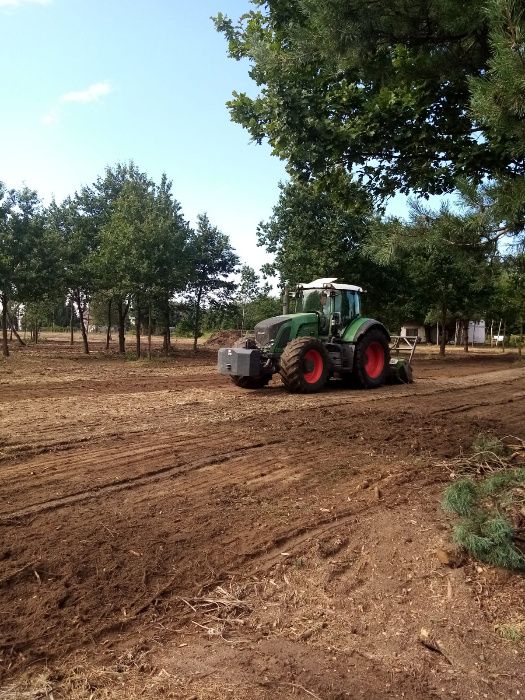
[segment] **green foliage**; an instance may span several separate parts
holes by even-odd
[[[472,451],[475,455],[477,454],[483,457],[488,453],[498,456],[503,456],[507,453],[507,449],[502,440],[493,435],[485,433],[479,433],[475,438],[472,444]]]
[[[347,185],[353,196],[353,203],[337,203],[328,192],[315,185],[292,181],[280,187],[280,197],[268,222],[260,224],[257,231],[259,244],[265,247],[268,253],[275,255],[275,264],[266,267],[266,271],[273,274],[278,271],[282,282],[287,281],[291,284],[330,275],[344,277],[351,268],[356,276],[357,268],[363,266],[358,252],[373,219],[372,204],[360,188],[348,180]]]
[[[275,262],[263,269],[270,274],[278,273],[282,286],[286,280],[292,285],[324,276],[333,276],[365,288],[364,308],[365,314],[377,317],[397,331],[404,320],[414,314],[411,304],[413,295],[408,270],[400,257],[389,261],[375,259],[370,253],[370,242],[379,223],[373,212],[373,203],[363,190],[346,177],[345,184],[346,198],[335,198],[318,184],[293,181],[281,186],[280,198],[269,220],[258,227],[259,244],[275,257]]]
[[[508,346],[510,347],[523,348],[525,345],[525,335],[511,335],[509,338],[508,342]]]
[[[500,471],[488,477],[481,482],[478,487],[478,492],[481,497],[488,497],[497,494],[503,490],[510,487],[519,485],[525,481],[525,468],[517,468],[509,470]]]
[[[2,305],[2,315],[6,315],[11,299],[25,304],[40,302],[44,299],[54,299],[60,286],[60,275],[61,271],[59,241],[52,228],[47,225],[45,214],[37,193],[26,188],[7,191],[0,182],[0,301]],[[7,317],[3,323],[2,352],[6,357],[9,353],[7,338]]]
[[[245,323],[244,325],[246,329],[253,329],[257,323],[268,318],[282,314],[282,304],[281,299],[273,297],[269,295],[261,295],[248,304],[247,304],[245,312]]]
[[[503,504],[508,502],[510,489],[521,486],[525,481],[525,467],[498,472],[476,483],[473,479],[461,479],[453,483],[446,489],[442,504],[445,510],[461,516],[462,520],[454,528],[454,541],[480,560],[496,566],[518,570],[525,570],[525,556],[515,546],[513,538],[514,532],[508,517],[502,511]]]
[[[476,76],[486,69],[490,53],[487,36],[490,21],[481,2],[463,3],[447,0],[378,3],[373,0],[298,0],[288,3],[272,0],[266,3],[254,0],[255,9],[245,14],[236,24],[222,14],[215,17],[216,28],[226,36],[230,55],[237,60],[248,58],[251,76],[261,89],[257,97],[235,92],[229,106],[233,120],[243,125],[258,143],[267,138],[276,154],[288,161],[291,170],[302,177],[327,177],[343,166],[347,173],[354,173],[379,195],[411,190],[438,193],[453,189],[458,176],[471,175],[480,179],[497,165],[500,171],[510,167],[509,161],[491,142],[482,139],[470,112],[469,76]]]
[[[464,516],[468,515],[473,509],[477,501],[477,491],[475,483],[469,479],[463,479],[457,481],[450,487],[446,491],[442,503],[444,510]]]
[[[417,201],[411,203],[410,218],[408,222],[393,218],[376,224],[369,246],[372,255],[384,262],[400,260],[410,273],[412,308],[414,312],[410,317],[427,322],[439,322],[442,328],[458,319],[465,321],[482,318],[490,307],[495,285],[495,275],[492,263],[496,250],[496,243],[492,240],[487,222],[481,222],[475,211],[454,212],[444,203],[437,212]],[[445,335],[441,336],[441,353],[445,352]]]
[[[184,288],[188,274],[187,255],[187,241],[189,229],[180,212],[180,204],[171,196],[171,185],[164,176],[159,186],[142,174],[133,173],[123,184],[113,203],[106,222],[100,230],[100,245],[97,262],[103,284],[112,295],[123,298],[128,294],[139,294],[144,297],[159,295],[171,296],[175,291],[180,291]]]
[[[43,208],[37,193],[26,188],[7,191],[0,182],[0,291],[8,300],[16,299],[22,302],[37,301],[42,295],[57,291],[60,267],[59,242],[52,229],[47,225]]]
[[[231,277],[236,273],[239,260],[230,243],[229,238],[216,227],[212,225],[206,214],[198,215],[198,222],[197,231],[191,233],[189,240],[189,281],[186,291],[187,298],[194,307],[193,317],[194,327],[194,348],[197,348],[197,339],[202,331],[202,306],[206,305],[219,307],[229,304],[231,295],[236,286]]]
[[[524,156],[525,134],[524,110],[525,96],[525,84],[523,78],[525,66],[525,16],[522,3],[515,0],[490,0],[486,5],[486,15],[490,29],[489,36],[491,51],[487,69],[481,77],[472,77],[470,83],[472,94],[472,110],[475,117],[482,125],[491,143],[497,146],[500,159],[507,158],[513,164],[512,175],[516,176],[516,169],[523,175],[525,164]],[[521,199],[521,206],[525,206],[525,200]]]

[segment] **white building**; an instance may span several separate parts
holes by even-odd
[[[478,321],[470,321],[468,331],[468,340],[469,344],[476,344],[483,345],[486,341],[486,335],[485,320]],[[417,336],[424,342],[426,337],[425,331],[425,327],[414,322],[408,321],[401,328],[400,334],[402,337],[411,336]],[[463,335],[463,331],[461,321],[456,321],[456,334],[449,339],[455,344],[460,345],[464,344]],[[437,343],[437,324],[432,324],[430,332],[431,343]]]

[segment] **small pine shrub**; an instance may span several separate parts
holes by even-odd
[[[522,484],[525,480],[525,468],[516,468],[498,472],[480,482],[479,486],[481,495],[487,497],[499,494],[504,489]]]
[[[515,546],[513,538],[514,531],[510,522],[500,509],[502,501],[509,498],[509,490],[525,482],[525,467],[498,472],[476,483],[473,479],[461,479],[450,485],[445,492],[442,503],[443,509],[461,516],[462,520],[454,527],[453,540],[466,550],[474,557],[491,565],[511,569],[525,571],[525,557]]]
[[[445,492],[442,505],[445,510],[462,516],[466,516],[471,513],[477,500],[477,488],[475,483],[470,479],[461,479],[452,484]]]

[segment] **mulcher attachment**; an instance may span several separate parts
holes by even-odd
[[[393,384],[406,384],[413,383],[413,373],[411,364],[419,339],[417,336],[391,336],[390,353],[391,351],[390,370],[388,383]],[[404,357],[399,356],[404,353]]]
[[[411,366],[406,359],[393,358],[390,362],[390,369],[389,376],[387,380],[389,384],[408,384],[413,383],[413,372]]]

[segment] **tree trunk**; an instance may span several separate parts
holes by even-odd
[[[74,342],[74,307],[72,298],[70,298],[70,346],[73,346]]]
[[[505,345],[506,327],[506,320],[504,320],[503,324],[502,343],[502,352],[505,352]]]
[[[468,352],[469,350],[468,339],[469,321],[468,319],[464,319],[463,324],[463,330],[464,338],[463,336],[464,348],[464,352]]]
[[[112,302],[112,298],[110,298],[108,302],[108,311],[107,322],[106,345],[106,350],[109,350],[110,343],[111,337],[111,322],[112,314],[111,316]]]
[[[81,295],[78,291],[76,301],[78,309],[80,324],[81,331],[83,343],[83,350],[85,354],[89,354],[89,346],[88,339],[84,322],[84,308],[82,302]]]
[[[138,293],[136,296],[136,317],[135,321],[136,331],[136,351],[137,359],[140,359],[141,355],[141,328],[140,305],[140,298]]]
[[[7,331],[7,298],[5,294],[1,294],[2,310],[2,352],[5,357],[9,356],[8,338]]]
[[[19,342],[21,346],[26,346],[26,344],[22,339],[17,331],[16,327],[15,329],[15,324],[11,316],[8,313],[7,317],[10,325],[11,331],[15,336]]]
[[[164,348],[166,356],[168,357],[171,344],[170,331],[170,314],[169,299],[166,299],[165,314],[165,325],[164,344]]]
[[[149,302],[148,315],[148,359],[151,359],[151,345],[152,327],[152,323],[151,302]]]
[[[521,362],[522,356],[523,334],[524,326],[524,321],[523,317],[524,316],[520,317],[520,333],[518,349],[518,355]]]
[[[125,351],[125,321],[124,302],[119,298],[117,305],[118,309],[119,331],[119,353],[124,355]]]
[[[196,304],[195,308],[194,329],[194,341],[193,348],[194,352],[197,352],[197,343],[199,335],[200,317],[200,305],[202,293],[202,289],[200,287],[197,296]]]
[[[441,335],[439,345],[439,355],[444,357],[446,349],[446,325],[447,311],[446,307],[442,307],[441,314]]]

